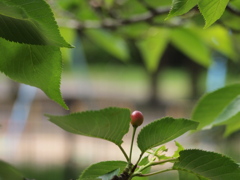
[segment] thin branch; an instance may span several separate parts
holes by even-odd
[[[148,12],[146,13],[140,14],[130,17],[131,18],[121,20],[121,24],[126,25],[126,24],[130,24],[147,21],[151,20],[157,16],[161,15],[166,14],[168,13],[170,9],[168,8],[158,8],[154,9],[155,13],[153,14],[152,12]]]
[[[178,160],[178,158],[171,158],[173,159],[169,159],[155,162],[151,162],[142,168],[138,170],[139,172],[144,170],[145,169],[149,167],[158,165],[163,164],[169,162],[174,162]]]
[[[157,171],[152,173],[146,174],[136,174],[131,177],[137,176],[140,177],[146,177],[158,174],[170,171],[174,170],[175,169],[164,169],[166,170]]]
[[[122,26],[127,25],[143,22],[148,22],[155,18],[157,16],[163,15],[168,13],[170,9],[169,8],[165,8],[160,7],[156,8],[154,10],[155,13],[153,13],[149,11],[145,13],[132,16],[128,18],[124,19],[120,19],[106,18],[101,21],[86,21],[82,22],[77,20],[70,19],[72,20],[66,20],[58,19],[58,23],[61,25],[62,24],[68,27],[69,27],[82,30],[83,29],[102,28],[114,29]]]

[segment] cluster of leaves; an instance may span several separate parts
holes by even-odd
[[[0,71],[2,72],[15,81],[37,87],[43,90],[46,95],[67,109],[67,107],[62,99],[60,91],[60,84],[62,68],[62,60],[60,48],[65,47],[69,48],[71,47],[61,36],[49,5],[43,0],[38,0],[34,1],[28,0],[0,0],[0,42],[1,46],[0,51],[1,56],[0,63]]]
[[[58,3],[61,8],[72,13],[71,16],[75,19],[74,23],[65,23],[66,26],[70,26],[80,31],[83,36],[88,38],[101,48],[110,54],[123,61],[127,61],[130,59],[129,50],[127,43],[129,39],[133,42],[139,50],[146,67],[151,73],[156,71],[162,56],[169,44],[173,45],[191,59],[201,65],[206,67],[211,64],[211,50],[213,49],[220,52],[231,59],[236,60],[237,54],[235,48],[238,48],[239,37],[238,33],[229,34],[229,31],[238,32],[240,28],[237,24],[239,17],[238,9],[240,5],[238,1],[220,0],[215,0],[210,3],[206,0],[170,0],[160,1],[148,0],[150,1],[142,0],[111,1],[107,0],[99,1],[95,0],[78,2],[61,0]],[[213,25],[215,21],[219,22]],[[58,14],[61,18],[61,13]]]
[[[126,180],[142,178],[158,174],[169,171],[178,171],[179,175],[179,180],[193,180],[197,179],[206,180],[215,180],[240,179],[240,169],[238,165],[228,157],[212,152],[205,151],[197,149],[190,149],[184,150],[183,146],[175,141],[177,149],[174,154],[170,156],[165,154],[168,150],[164,144],[175,139],[190,130],[196,130],[200,122],[198,122],[182,118],[178,119],[175,119],[171,117],[165,117],[152,122],[141,129],[137,137],[137,144],[140,151],[139,159],[134,164],[131,158],[132,150],[131,146],[129,157],[123,147],[122,149],[123,137],[128,133],[130,126],[130,110],[123,108],[116,108],[112,107],[95,111],[87,111],[61,116],[46,115],[50,121],[65,130],[72,133],[92,137],[100,138],[111,142],[119,147],[126,159],[126,161],[106,161],[97,163],[90,166],[82,173],[78,180],[95,180],[99,179],[106,180]],[[3,179],[13,180],[23,179],[23,175],[11,166],[1,161],[0,164],[0,177]],[[167,163],[171,164],[169,168],[154,172],[151,172],[151,167],[163,165]],[[134,139],[135,131],[134,130],[132,144]]]
[[[233,38],[238,44],[240,36],[234,32],[239,32],[240,28],[238,23],[240,3],[236,0],[214,0],[210,2],[206,0],[168,0],[164,1],[126,0],[101,0],[84,0],[79,2],[74,0],[58,0],[58,5],[68,13],[61,10],[57,11],[59,17],[71,14],[70,18],[75,17],[68,25],[93,41],[107,51],[121,60],[126,61],[130,58],[127,46],[126,38],[133,40],[141,53],[147,68],[151,73],[156,71],[160,60],[168,44],[171,43],[192,59],[202,65],[207,67],[211,62],[211,49],[216,50],[234,60],[238,59],[233,43]],[[126,161],[119,161],[101,162],[93,165],[84,171],[78,180],[91,179],[99,179],[108,180],[114,177],[118,179],[143,177],[176,169],[179,173],[179,179],[190,180],[240,179],[240,171],[238,165],[228,158],[216,153],[199,150],[183,150],[182,146],[176,142],[178,149],[171,157],[165,155],[166,148],[164,144],[178,137],[189,130],[200,129],[206,126],[213,126],[227,124],[226,136],[240,128],[238,121],[239,117],[239,84],[228,86],[206,95],[200,100],[195,109],[192,117],[193,121],[185,119],[174,119],[169,117],[157,120],[142,128],[137,139],[137,144],[141,152],[140,157],[136,163],[132,163],[131,158],[121,146],[123,136],[129,131],[130,113],[129,109],[113,108],[96,111],[89,111],[60,117],[47,115],[51,122],[72,133],[105,139],[117,145],[124,154]],[[61,96],[60,89],[60,84],[62,68],[62,60],[60,48],[72,48],[61,36],[49,5],[43,0],[0,0],[0,71],[17,82],[28,84],[42,89],[48,97],[60,104],[64,108],[68,109]],[[1,161],[0,166],[1,179],[23,179],[22,175],[9,165]],[[171,168],[162,171],[150,173],[150,167],[163,164],[168,162],[172,164]],[[201,30],[203,26],[208,29]],[[197,25],[201,23],[201,29]],[[229,30],[233,32],[230,36]],[[211,25],[217,21],[219,23]]]
[[[138,177],[145,177],[169,171],[179,171],[179,179],[184,180],[202,179],[207,180],[224,179],[236,179],[240,178],[240,169],[238,165],[229,158],[217,153],[193,149],[185,150],[178,142],[174,142],[178,148],[172,156],[168,156],[164,153],[168,150],[164,144],[175,139],[188,131],[197,129],[199,123],[198,122],[186,119],[176,119],[168,117],[156,120],[142,128],[137,137],[137,144],[141,152],[140,156],[136,163],[132,163],[131,155],[132,147],[130,150],[129,157],[122,147],[123,139],[124,135],[129,131],[130,120],[130,110],[121,108],[108,108],[96,111],[89,111],[62,116],[57,116],[47,115],[50,121],[65,130],[72,133],[86,136],[95,137],[107,140],[116,144],[123,153],[127,161],[107,161],[94,164],[87,168],[81,175],[78,180],[96,179],[109,180],[113,179],[120,180],[120,179],[125,180],[134,179]],[[150,168],[153,166],[162,165],[166,163],[172,163],[171,167],[167,169],[155,172],[150,172]],[[134,139],[135,130],[133,136]]]

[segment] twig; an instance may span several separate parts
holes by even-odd
[[[82,22],[77,20],[66,20],[58,19],[58,23],[61,25],[62,24],[65,26],[77,29],[85,29],[100,28],[104,28],[113,29],[126,25],[128,25],[143,22],[148,22],[150,21],[157,16],[161,15],[166,14],[168,13],[170,9],[168,8],[159,8],[159,7],[154,9],[154,15],[153,13],[149,11],[145,13],[136,15],[133,16],[125,19],[118,19],[108,18],[104,19],[101,21],[86,21]]]

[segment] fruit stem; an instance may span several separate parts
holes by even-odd
[[[133,144],[136,132],[137,127],[134,127],[133,125],[133,132],[131,144],[130,151],[129,159],[128,163],[131,164],[132,152],[133,148]]]
[[[130,161],[125,151],[122,147],[123,146],[119,145],[118,146],[122,152],[125,157],[127,161],[127,162],[131,162]]]

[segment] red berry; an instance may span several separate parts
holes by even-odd
[[[139,111],[134,111],[133,113],[132,111],[131,118],[131,123],[133,127],[137,127],[141,125],[142,124],[144,119],[143,114]]]

